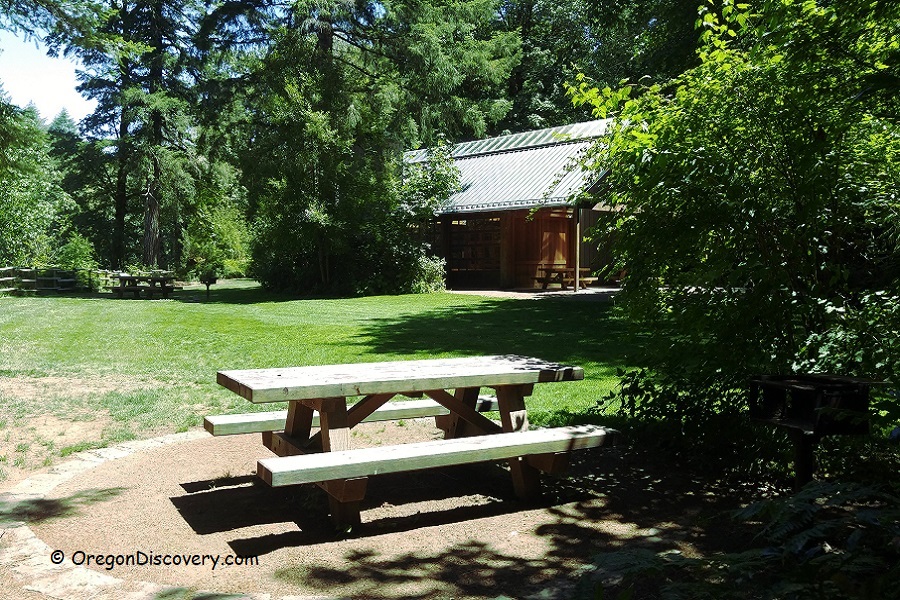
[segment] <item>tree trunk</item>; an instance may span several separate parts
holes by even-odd
[[[111,261],[113,269],[120,270],[124,268],[125,241],[125,220],[127,209],[127,186],[129,154],[128,149],[128,130],[130,123],[123,108],[120,118],[117,157],[117,172],[114,202],[114,220]]]
[[[160,210],[159,195],[160,191],[161,171],[159,158],[155,152],[151,155],[153,166],[145,197],[145,217],[144,221],[143,258],[144,265],[153,268],[159,266],[160,246],[159,215]]]
[[[162,194],[162,178],[161,155],[163,143],[163,115],[158,108],[153,107],[151,111],[151,152],[152,166],[151,177],[146,194],[144,228],[144,264],[149,267],[159,267],[161,245],[160,234],[160,202]],[[162,2],[157,2],[154,7],[150,36],[153,46],[150,57],[149,80],[149,90],[152,104],[159,102],[157,94],[163,91],[164,68],[163,9]]]

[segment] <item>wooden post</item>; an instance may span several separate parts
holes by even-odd
[[[531,390],[523,389],[527,386],[501,386],[496,388],[501,416],[502,428],[504,432],[527,431],[529,426],[525,405],[524,396]],[[514,488],[517,498],[524,500],[531,500],[537,498],[540,494],[540,474],[537,468],[531,465],[525,457],[513,457],[508,460],[513,481]]]
[[[328,493],[330,511],[333,523],[339,530],[348,530],[361,522],[360,506],[367,487],[367,477],[330,481],[321,486]],[[351,446],[349,417],[345,399],[340,403],[328,403],[320,407],[320,427],[323,451],[327,452],[349,450]]]
[[[575,217],[575,260],[574,283],[574,290],[576,294],[580,286],[580,258],[581,236],[580,210],[576,204],[574,209]]]
[[[795,447],[794,467],[795,469],[795,490],[799,490],[812,480],[815,469],[815,450],[818,443],[818,436],[799,430],[792,430],[792,435]]]

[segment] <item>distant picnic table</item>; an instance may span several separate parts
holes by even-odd
[[[272,487],[315,482],[328,493],[332,518],[339,527],[360,523],[360,503],[364,497],[369,476],[452,465],[507,459],[517,496],[530,499],[539,493],[539,472],[559,473],[567,467],[570,450],[610,444],[618,432],[603,427],[585,426],[529,430],[525,399],[532,394],[534,385],[584,379],[583,369],[520,356],[478,356],[478,357],[226,371],[218,372],[217,382],[253,403],[289,402],[288,411],[212,416],[205,418],[205,428],[214,435],[260,432],[265,446],[278,456],[258,460],[257,474]],[[361,422],[390,420],[416,417],[435,417],[436,425],[446,433],[442,440],[352,450],[350,430]],[[500,411],[500,424],[481,414],[486,411]],[[497,397],[479,396],[481,387],[494,388]],[[390,402],[397,395],[424,399]],[[363,396],[349,408],[347,398]]]
[[[542,284],[542,289],[547,289],[549,284],[559,284],[562,290],[567,290],[569,285],[574,285],[575,279],[575,267],[551,265],[542,265],[537,268],[544,274],[534,278],[537,282]],[[589,284],[597,281],[597,277],[588,276],[592,269],[582,266],[579,270],[579,287],[586,289]]]
[[[118,273],[110,276],[118,282],[107,287],[118,297],[123,298],[127,294],[133,294],[135,298],[141,298],[152,299],[156,297],[168,298],[169,293],[179,288],[174,285],[175,278],[174,274],[166,273],[143,275],[135,275],[127,273]]]

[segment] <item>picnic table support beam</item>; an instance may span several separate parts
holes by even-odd
[[[466,421],[479,431],[479,433],[498,433],[502,430],[497,424],[478,412],[473,401],[471,405],[467,404],[462,400],[444,390],[428,390],[423,393],[445,407],[461,419]],[[468,398],[463,393],[462,398]],[[477,400],[477,393],[474,398]]]
[[[335,527],[341,530],[345,530],[361,523],[361,503],[365,496],[367,488],[368,477],[335,480],[317,483],[328,495],[330,516]]]
[[[813,477],[816,467],[815,451],[820,439],[815,434],[800,430],[791,429],[791,437],[794,444],[794,467],[795,473],[794,488],[797,492],[814,479]]]
[[[531,386],[501,386],[496,388],[501,417],[502,431],[506,433],[511,432],[527,431],[529,426],[525,404],[525,397],[531,393]],[[527,457],[519,456],[508,459],[515,492],[517,497],[523,500],[531,500],[537,498],[540,494],[540,471],[529,463]]]
[[[451,411],[449,415],[435,417],[435,423],[437,427],[443,429],[445,433],[445,439],[450,439],[481,434],[480,430],[471,426],[468,422],[460,418],[459,415]],[[464,405],[476,410],[480,388],[457,388],[454,392],[454,398]]]
[[[361,523],[360,506],[367,487],[367,477],[349,479],[340,479],[326,482],[321,487],[328,493],[330,514],[334,525],[339,529],[345,529]],[[322,403],[319,408],[321,444],[323,452],[351,450],[350,430],[351,426],[345,399],[335,398],[341,402]],[[365,397],[358,405],[365,405],[356,412],[360,421],[392,396],[384,394]]]

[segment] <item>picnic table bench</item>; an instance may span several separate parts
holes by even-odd
[[[136,275],[125,273],[113,274],[112,279],[117,279],[118,283],[106,287],[120,298],[124,298],[126,293],[133,293],[135,299],[140,298],[142,294],[148,299],[153,299],[154,296],[161,296],[166,299],[173,290],[182,289],[174,285],[175,277],[170,274]]]
[[[360,504],[365,495],[368,477],[373,475],[496,460],[508,460],[516,496],[525,499],[539,495],[539,472],[559,473],[567,466],[569,451],[612,443],[618,433],[611,429],[589,426],[529,430],[525,401],[537,383],[583,380],[583,369],[519,356],[483,356],[479,357],[227,371],[217,373],[218,383],[253,403],[288,402],[287,411],[208,416],[204,427],[214,435],[262,433],[263,444],[277,456],[258,460],[257,474],[272,487],[315,482],[328,493],[331,516],[338,528],[360,523]],[[350,430],[361,422],[434,416],[438,427],[445,431],[444,439],[411,444],[352,449]],[[481,413],[495,410],[500,412],[499,425]],[[495,389],[496,398],[478,395],[482,386]],[[419,400],[390,401],[397,396],[426,396]],[[347,399],[360,396],[360,400],[348,408]]]
[[[539,271],[543,271],[543,275],[535,277],[535,281],[542,284],[542,289],[547,289],[549,284],[559,284],[562,290],[567,290],[569,285],[574,285],[575,279],[575,267],[557,266],[538,266]],[[579,270],[579,288],[586,289],[588,285],[597,281],[597,277],[586,276],[585,274],[590,273],[590,269],[582,266]]]

